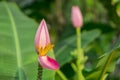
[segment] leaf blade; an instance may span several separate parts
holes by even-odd
[[[14,80],[20,78],[18,79],[25,80],[32,80],[36,79],[37,71],[37,54],[35,53],[34,46],[34,45],[30,43],[33,43],[34,41],[35,28],[36,29],[34,26],[37,26],[37,23],[31,19],[27,17],[22,13],[20,11],[16,5],[15,3],[0,2],[0,21],[1,21],[0,26],[0,38],[1,36],[0,45],[0,66],[0,77],[1,75],[0,79],[5,80]],[[30,55],[33,55],[31,61]],[[30,68],[32,69],[27,69]],[[27,60],[26,58],[27,56]],[[21,25],[22,24],[24,25]],[[32,36],[29,36],[30,35]],[[28,62],[30,63],[27,63]]]

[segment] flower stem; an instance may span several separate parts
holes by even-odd
[[[84,56],[83,51],[81,47],[81,28],[79,26],[77,29],[76,27],[77,40],[77,58],[76,63],[77,67],[78,71],[77,69],[77,74],[78,80],[85,80],[85,79],[82,73],[82,70],[84,66],[84,62],[83,64],[84,60]]]
[[[64,74],[61,72],[63,71],[57,70],[57,74],[61,77],[62,80],[68,80]]]
[[[42,75],[43,69],[39,63],[38,64],[38,73],[37,80],[42,80]]]

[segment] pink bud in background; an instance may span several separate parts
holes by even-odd
[[[73,6],[72,9],[71,13],[71,17],[72,23],[74,27],[82,27],[83,23],[83,19],[82,14],[78,6]]]
[[[53,59],[47,56],[47,54],[53,47],[54,46],[50,43],[50,39],[49,34],[45,20],[43,19],[40,24],[37,30],[35,38],[35,48],[38,54],[38,60],[41,66],[48,69],[55,70],[59,69],[59,64],[57,63],[58,62]]]

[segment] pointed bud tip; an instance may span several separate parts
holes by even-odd
[[[42,23],[46,24],[46,22],[44,18],[41,20],[41,24]]]

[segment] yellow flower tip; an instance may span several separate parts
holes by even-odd
[[[52,48],[53,50],[54,45],[52,44],[47,44],[49,45],[45,46],[45,48],[39,47],[37,47],[38,50],[38,54],[41,56],[45,56]]]

